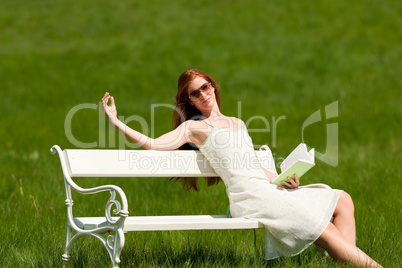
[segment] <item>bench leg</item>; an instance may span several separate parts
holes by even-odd
[[[118,264],[120,263],[120,255],[125,243],[125,239],[123,230],[122,229],[118,229],[115,234],[116,235],[109,235],[106,240],[104,244],[108,252],[112,262],[113,266],[113,268],[118,268]],[[99,239],[103,242],[102,240],[103,236]]]
[[[329,256],[328,252],[324,249],[317,245],[316,246],[317,250],[323,259],[324,258]]]
[[[118,268],[120,261],[120,255],[125,243],[125,238],[123,230],[120,228],[115,231],[115,235],[110,235],[106,238],[97,232],[99,230],[94,230],[94,232],[78,232],[72,237],[72,228],[67,223],[67,227],[66,244],[64,253],[62,256],[63,263],[63,267],[67,267],[70,260],[70,252],[72,247],[79,238],[83,236],[91,236],[96,238],[101,241],[101,242],[105,247],[108,252],[112,262],[113,268]]]
[[[72,230],[68,223],[67,222],[67,226],[66,243],[65,250],[63,255],[62,256],[63,264],[63,268],[68,266],[68,263],[70,259],[70,255],[69,253],[71,249],[71,245],[69,248],[69,244],[71,239]]]

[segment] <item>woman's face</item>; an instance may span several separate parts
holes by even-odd
[[[190,102],[193,105],[201,111],[205,109],[205,108],[212,107],[214,106],[216,102],[215,95],[215,90],[211,84],[208,81],[201,77],[198,76],[189,84],[188,91]]]

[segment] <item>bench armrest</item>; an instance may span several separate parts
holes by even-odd
[[[69,171],[67,159],[59,146],[55,145],[49,150],[53,154],[58,153],[61,165],[65,183],[66,193],[67,198],[66,203],[67,206],[72,207],[73,204],[70,187],[74,189],[77,192],[83,194],[93,194],[101,192],[109,191],[111,196],[107,202],[105,208],[105,216],[107,221],[111,224],[115,224],[121,219],[115,220],[112,219],[111,211],[114,215],[119,215],[125,219],[129,214],[128,209],[128,204],[126,196],[123,190],[119,187],[115,185],[104,185],[96,187],[90,188],[83,188],[79,186],[71,179]],[[121,204],[116,198],[116,193],[119,194],[121,200]],[[111,210],[114,204],[115,209]],[[67,214],[72,217],[72,213]]]

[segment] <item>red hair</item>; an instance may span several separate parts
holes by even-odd
[[[188,91],[189,85],[196,77],[200,77],[204,79],[210,83],[215,90],[215,98],[219,108],[220,106],[220,90],[219,86],[211,76],[200,70],[196,69],[188,69],[181,74],[178,81],[178,91],[175,98],[176,102],[173,117],[174,128],[176,128],[186,120],[198,120],[202,119],[202,115],[200,111],[194,106],[190,102]],[[198,191],[197,178],[193,177],[174,178],[176,181],[180,179],[183,189],[188,190],[192,188],[196,191]],[[220,179],[219,177],[209,177],[205,179],[208,186],[210,186],[219,183]],[[185,150],[199,150],[193,143],[187,143],[183,145],[178,149]]]

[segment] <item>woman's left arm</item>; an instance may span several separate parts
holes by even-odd
[[[296,174],[294,174],[294,178],[288,177],[286,178],[290,181],[289,182],[283,181],[281,182],[285,185],[278,185],[278,187],[281,187],[289,189],[296,188],[298,188],[299,184],[299,179]],[[261,167],[270,181],[272,184],[272,181],[279,176],[263,167],[262,166],[260,162]]]

